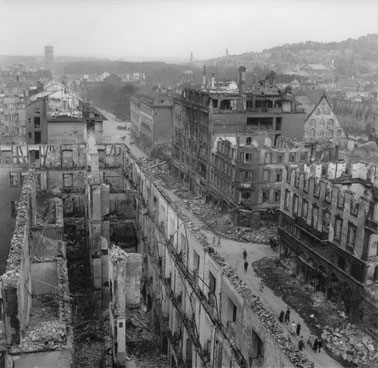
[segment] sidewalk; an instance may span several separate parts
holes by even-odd
[[[261,279],[255,273],[251,264],[256,261],[264,257],[276,257],[279,255],[266,245],[247,243],[241,243],[221,237],[221,247],[216,249],[225,259],[236,272],[241,279],[245,281],[255,295],[259,296],[265,305],[277,318],[279,324],[278,317],[281,310],[286,311],[288,305],[279,297],[274,294],[266,285],[262,293],[260,291],[260,283]],[[343,368],[340,364],[329,356],[324,351],[321,353],[315,353],[306,342],[311,332],[308,327],[298,313],[290,307],[291,313],[289,325],[281,324],[290,336],[294,344],[298,345],[301,336],[303,336],[305,344],[304,351],[311,361],[315,362],[315,368]],[[291,321],[300,322],[302,326],[300,336],[291,336],[290,329]],[[244,272],[243,260],[242,255],[243,249],[246,249],[248,255],[247,258],[249,264],[248,271]],[[203,230],[210,244],[212,243],[213,233],[207,230]]]

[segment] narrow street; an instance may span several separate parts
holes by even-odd
[[[278,257],[278,253],[274,252],[269,246],[261,244],[240,242],[221,237],[221,247],[216,249],[228,262],[232,268],[236,271],[239,277],[246,282],[254,294],[258,295],[273,314],[277,316],[277,322],[280,311],[287,309],[287,305],[281,298],[276,296],[266,285],[262,294],[259,289],[261,279],[255,273],[251,264],[264,257]],[[301,333],[299,337],[290,335],[290,325],[283,324],[283,327],[291,337],[293,342],[297,346],[301,335],[304,339],[305,343],[305,352],[309,358],[315,363],[315,368],[343,368],[340,364],[325,353],[315,353],[307,344],[307,339],[310,334],[310,330],[303,320],[295,310],[291,309],[291,321],[300,322],[302,326]],[[133,144],[130,145],[130,130],[121,130],[116,127],[126,123],[120,121],[111,114],[101,111],[109,119],[104,124],[104,142],[121,142],[126,144],[134,155],[139,158],[143,158],[147,156]],[[206,235],[209,243],[211,244],[214,233],[209,230],[205,230],[203,222],[190,211],[184,209],[183,211],[198,228],[202,228],[202,232]],[[247,259],[249,263],[248,271],[244,272],[242,253],[245,248],[248,254]],[[173,192],[171,197],[181,201]],[[121,138],[125,135],[125,139]]]

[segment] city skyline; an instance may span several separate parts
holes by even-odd
[[[133,0],[123,1],[86,1],[70,0],[63,3],[43,0],[35,0],[32,4],[23,0],[4,1],[0,0],[0,7],[3,18],[0,27],[0,55],[43,55],[43,45],[50,44],[54,46],[56,56],[75,56],[133,60],[189,60],[191,51],[195,60],[224,56],[226,48],[230,54],[258,51],[285,44],[309,41],[328,42],[344,40],[378,32],[378,4],[371,0],[358,1],[309,1],[288,0],[284,2],[275,0],[267,1],[251,1],[237,0],[231,3],[224,1],[209,1],[203,4],[196,0],[187,2],[167,0],[156,1],[146,0],[138,2]]]

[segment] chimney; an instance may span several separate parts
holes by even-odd
[[[202,84],[202,88],[206,88],[206,65],[204,65],[203,68]]]
[[[246,72],[246,67],[244,66],[240,66],[238,70],[238,85],[239,91],[241,91],[243,87],[243,83],[244,85],[246,80],[245,76]]]
[[[214,89],[215,87],[215,73],[212,73],[211,84],[211,88]]]

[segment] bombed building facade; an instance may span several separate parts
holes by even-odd
[[[206,90],[204,81],[202,89],[184,89],[181,96],[174,98],[173,114],[172,173],[179,179],[187,183],[192,191],[223,208],[236,209],[235,225],[250,226],[256,216],[279,208],[284,168],[284,164],[317,161],[334,161],[338,159],[338,147],[330,142],[324,145],[315,142],[307,144],[299,143],[305,136],[304,126],[305,114],[295,110],[295,105],[290,89],[281,91],[270,84],[250,89],[244,87],[244,68],[239,69],[239,83],[231,82],[215,82],[214,77]]]
[[[377,175],[375,166],[362,163],[348,164],[339,161],[322,167],[317,165],[298,167],[288,167],[287,174],[282,194],[279,233],[283,256],[289,259],[299,272],[303,273],[307,282],[311,282],[331,300],[344,302],[346,313],[355,320],[366,319],[372,330],[377,331],[375,323],[378,297],[376,283],[378,279],[377,244],[378,237],[377,224],[378,218]]]

